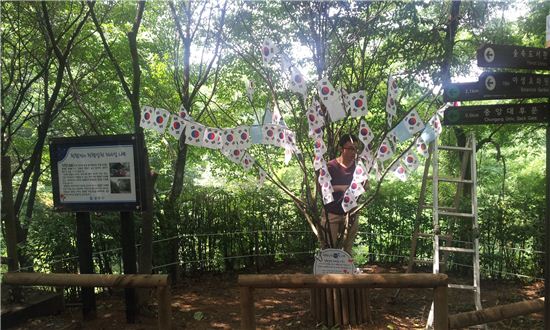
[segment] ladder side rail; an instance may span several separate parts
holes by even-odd
[[[411,249],[409,258],[409,261],[406,272],[411,273],[415,262],[414,261],[416,257],[417,247],[417,243],[419,235],[420,227],[420,222],[423,211],[423,206],[425,203],[427,187],[427,181],[429,174],[430,162],[432,158],[432,152],[430,151],[426,160],[424,168],[422,184],[421,185],[421,190],[419,196],[419,201],[415,217],[415,222],[413,231],[413,235],[411,245]]]
[[[473,240],[474,244],[473,248],[475,252],[474,255],[474,263],[473,268],[474,278],[475,296],[475,300],[476,310],[482,310],[480,292],[480,266],[479,243],[478,207],[477,202],[477,167],[475,154],[476,152],[476,143],[475,136],[472,134],[471,138],[472,154],[470,158],[471,165],[471,174],[473,183],[471,185],[472,204],[473,224]]]
[[[432,199],[433,207],[433,231],[434,235],[433,248],[433,273],[439,273],[439,237],[440,233],[439,222],[439,210],[438,179],[439,175],[438,160],[439,157],[438,152],[438,143],[436,138],[432,143],[433,147],[432,172],[433,179],[432,182],[432,191],[433,195]]]
[[[437,138],[432,142],[431,146],[433,146],[432,173],[432,190],[433,198],[432,196],[433,212],[433,232],[434,236],[433,243],[433,266],[432,271],[434,274],[439,273],[439,265],[440,267],[439,258],[439,236],[440,232],[439,225],[439,210],[438,187],[438,147]],[[426,325],[428,329],[433,327],[434,317],[434,304],[432,300],[432,302]]]

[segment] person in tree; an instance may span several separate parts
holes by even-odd
[[[323,211],[321,225],[325,229],[326,240],[328,247],[337,247],[338,239],[343,239],[346,223],[349,223],[347,237],[354,237],[358,229],[358,223],[356,216],[349,216],[342,207],[342,202],[345,192],[352,182],[356,165],[356,158],[358,147],[356,138],[350,134],[345,134],[340,137],[338,145],[340,155],[336,158],[331,160],[326,164],[330,175],[332,177],[331,181],[333,189],[333,195],[334,201],[325,205]],[[346,252],[351,253],[353,241],[348,239],[343,247]]]

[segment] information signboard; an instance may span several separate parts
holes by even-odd
[[[143,162],[139,155],[135,135],[115,135],[111,136],[97,136],[66,138],[53,138],[50,143],[50,152],[54,206],[57,211],[89,211],[110,210],[125,211],[140,210],[142,206],[142,195],[141,186],[143,174]]]
[[[549,120],[550,105],[547,103],[537,103],[535,104],[508,104],[486,105],[451,107],[447,108],[444,114],[443,125],[476,125],[499,124],[545,123]]]
[[[477,50],[477,63],[479,67],[510,68],[524,69],[541,70],[550,70],[550,49],[518,46],[506,45],[501,45],[485,44]]]

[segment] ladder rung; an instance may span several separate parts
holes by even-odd
[[[470,253],[474,253],[475,252],[474,249],[470,249],[453,247],[439,247],[439,250],[443,251],[456,252]]]
[[[456,208],[454,207],[439,207],[439,211],[456,211]],[[422,204],[422,208],[427,209],[433,209],[433,205],[424,204],[423,206]]]
[[[433,264],[433,259],[413,259],[414,263],[419,264]],[[440,265],[445,263],[443,261],[439,261]]]
[[[473,214],[469,213],[450,212],[444,211],[439,211],[440,216],[441,215],[450,216],[464,217],[468,217],[473,218],[474,216]]]
[[[472,151],[472,148],[468,147],[449,146],[438,146],[439,151],[440,150],[459,151]]]
[[[466,183],[471,184],[472,182],[472,180],[468,180],[457,178],[442,178],[441,176],[438,180],[442,182],[446,182],[461,183]]]
[[[475,287],[471,285],[453,284],[448,284],[448,288],[457,289],[469,290],[476,291],[476,287]]]

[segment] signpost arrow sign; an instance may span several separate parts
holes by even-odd
[[[451,107],[447,108],[444,114],[443,125],[476,125],[499,124],[514,124],[537,123],[547,123],[550,117],[550,105],[547,103],[534,103],[532,104],[508,104],[486,105]]]
[[[550,96],[550,75],[524,73],[502,72],[483,72],[480,76],[479,80],[484,88],[481,92],[483,99],[504,99],[527,98],[542,98]]]
[[[481,95],[480,87],[478,82],[469,82],[467,83],[449,83],[444,86],[444,91],[443,98],[444,102],[461,101],[474,100],[478,100],[483,99]]]
[[[541,70],[550,70],[550,49],[532,47],[528,47],[504,45],[485,44],[477,50],[477,63],[479,67],[509,68]]]

